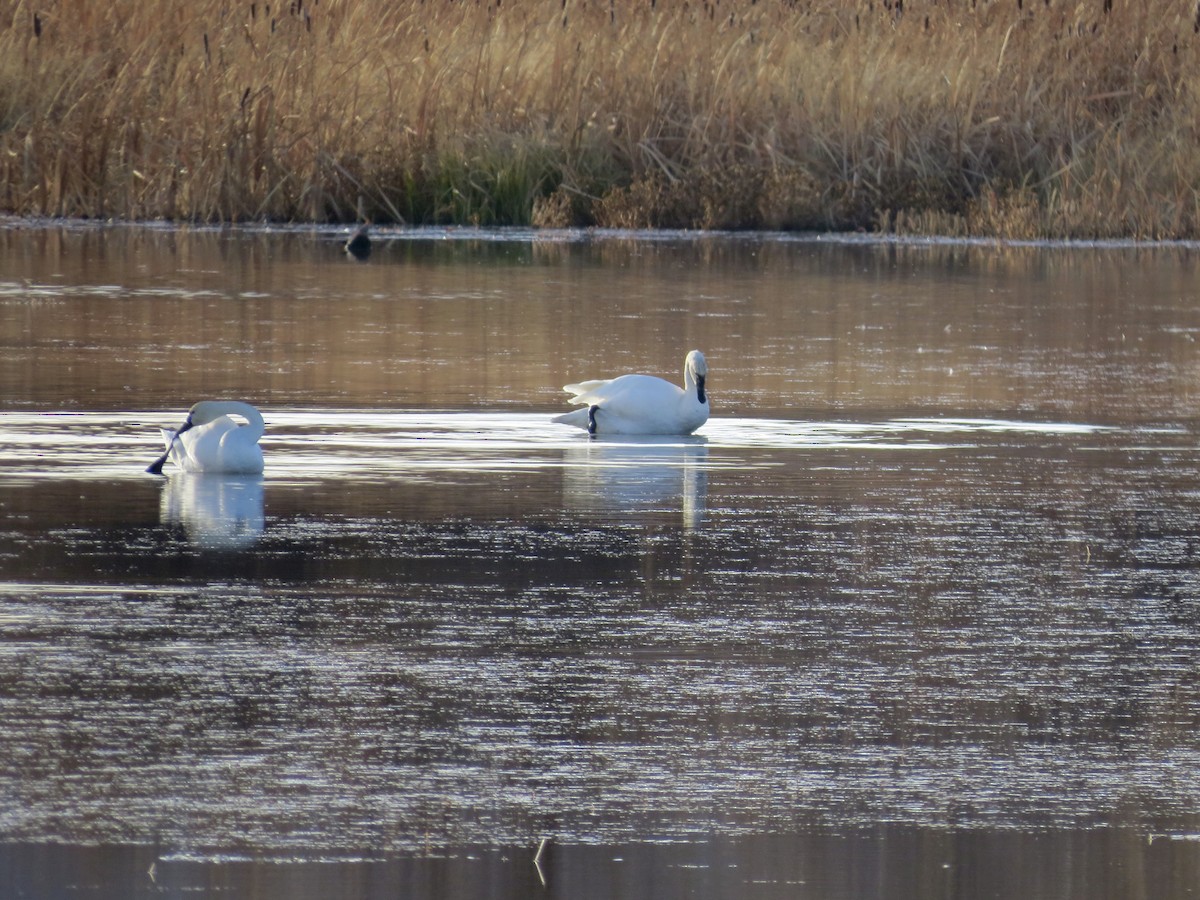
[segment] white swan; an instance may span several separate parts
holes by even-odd
[[[586,405],[581,409],[555,417],[552,421],[585,429],[591,434],[689,434],[705,423],[709,415],[709,405],[705,390],[707,370],[705,358],[699,350],[691,350],[685,358],[683,389],[658,377],[639,374],[628,374],[609,380],[594,380],[564,386],[564,390],[572,394],[571,402]]]
[[[200,401],[192,407],[185,421],[178,431],[161,430],[167,449],[146,471],[161,475],[163,466],[169,458],[184,471],[235,474],[259,474],[264,470],[263,454],[258,442],[265,430],[264,418],[255,407],[242,401]],[[230,414],[244,418],[247,424],[239,424]]]

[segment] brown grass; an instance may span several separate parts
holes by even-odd
[[[110,0],[0,0],[0,210],[16,214],[196,220],[351,221],[359,204],[374,221],[867,230],[1029,237],[1200,238],[1200,10],[1174,0],[794,0],[637,0],[493,0],[363,3],[356,0]]]

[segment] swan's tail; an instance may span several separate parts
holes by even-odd
[[[551,421],[557,424],[562,424],[577,427],[586,430],[589,428],[589,409],[585,407],[554,417]]]

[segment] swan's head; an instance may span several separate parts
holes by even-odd
[[[189,411],[188,415],[183,427],[180,429],[180,433],[190,427],[205,424],[215,420],[228,411],[230,404],[224,401],[211,401],[201,401],[193,405]]]
[[[692,350],[687,355],[685,362],[685,379],[694,381],[697,386],[698,399],[700,403],[706,403],[705,383],[707,372],[707,366],[705,358],[702,352],[698,350]]]
[[[201,403],[193,406],[184,422],[174,434],[165,452],[148,467],[146,471],[152,474],[161,475],[163,467],[168,459],[176,441],[180,435],[192,428],[198,423],[195,415],[198,408],[205,404]]]

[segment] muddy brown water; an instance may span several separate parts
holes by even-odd
[[[777,236],[381,229],[365,263],[344,257],[335,229],[194,229],[3,221],[0,232],[0,885],[12,897],[233,896],[892,897],[1188,897],[1200,884],[1200,381],[1198,248],[901,243]],[[708,355],[713,418],[692,438],[594,440],[551,422],[567,381],[640,370],[679,380],[684,353],[696,346]],[[143,472],[192,402],[216,396],[252,401],[268,420],[261,479]]]

